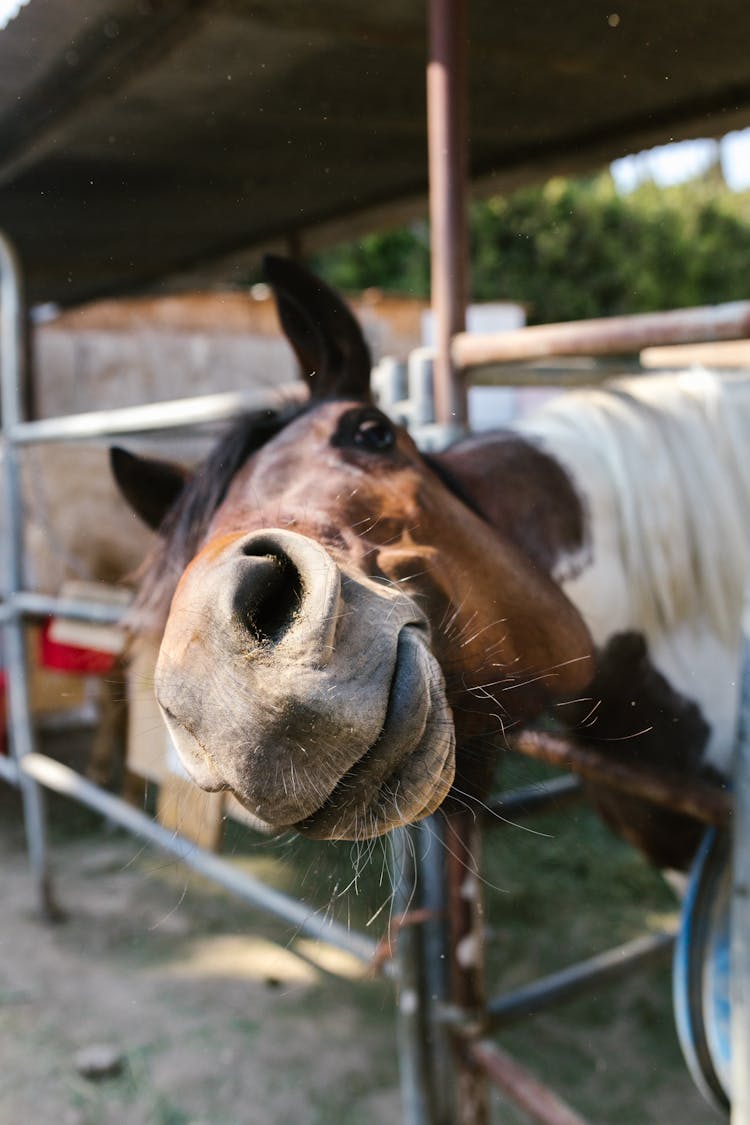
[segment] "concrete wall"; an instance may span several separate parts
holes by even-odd
[[[64,314],[37,328],[34,341],[38,412],[45,417],[251,387],[274,386],[297,379],[296,360],[279,330],[272,300],[267,295],[257,298],[245,293],[205,293],[174,297],[99,302]],[[404,356],[420,342],[420,319],[425,302],[386,298],[370,292],[355,304],[376,360],[386,353]]]

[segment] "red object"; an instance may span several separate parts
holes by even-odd
[[[51,618],[44,623],[41,631],[39,659],[42,667],[55,670],[86,675],[104,675],[110,673],[117,659],[113,654],[87,648],[56,642],[50,637]]]

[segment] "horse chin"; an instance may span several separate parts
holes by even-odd
[[[452,714],[446,700],[442,673],[420,629],[406,626],[399,635],[395,666],[389,689],[386,714],[382,729],[373,744],[340,778],[319,808],[293,823],[267,823],[266,831],[292,830],[311,838],[323,840],[364,840],[382,835],[395,828],[425,818],[438,808],[449,792],[455,774],[455,736]],[[251,794],[233,789],[234,796],[257,817],[257,807]]]
[[[221,752],[223,741],[209,742],[201,729],[194,733],[162,703],[162,711],[180,760],[195,783],[205,790],[229,790],[267,831],[293,830],[317,839],[367,839],[427,816],[442,803],[452,784],[455,768],[455,732],[440,666],[431,650],[427,634],[422,624],[406,622],[396,634],[390,677],[379,689],[383,718],[381,728],[360,741],[363,751],[340,755],[341,772],[333,769],[332,744],[346,745],[352,711],[336,721],[333,685],[318,693],[329,701],[329,721],[321,732],[309,724],[310,709],[301,708],[297,722],[289,711],[285,717],[286,728],[277,742],[275,726],[246,739],[247,752],[234,757]],[[279,755],[278,777],[284,777],[285,748],[304,746],[311,776],[298,765],[293,772],[294,786],[276,783],[279,793],[262,791],[269,774],[269,760],[251,752],[258,739]],[[320,794],[321,764],[328,754],[327,788]],[[162,694],[170,699],[169,684]]]
[[[384,835],[399,827],[416,822],[430,815],[441,805],[450,790],[455,770],[453,754],[448,755],[449,760],[441,759],[440,751],[433,747],[431,752],[412,755],[402,771],[396,773],[385,782],[373,801],[356,804],[347,800],[342,806],[332,799],[317,813],[293,826],[294,830],[312,839],[325,840],[365,840]],[[415,779],[408,776],[414,768],[420,773],[430,773],[429,787],[422,778],[411,788]]]

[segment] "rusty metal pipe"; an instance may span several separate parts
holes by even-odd
[[[750,336],[750,302],[743,301],[662,312],[535,326],[504,333],[470,335],[464,332],[454,336],[451,347],[451,357],[456,368],[464,372],[473,368],[500,363],[527,361],[559,356],[632,354],[651,346],[744,338]]]
[[[533,1121],[545,1125],[586,1125],[586,1121],[571,1109],[551,1091],[540,1083],[529,1071],[495,1044],[486,1040],[478,1040],[467,1045],[467,1049],[472,1059],[488,1076],[495,1085],[516,1105],[523,1109]]]
[[[449,954],[450,994],[453,1004],[483,1032],[486,1017],[485,952],[484,936],[485,922],[481,879],[479,875],[481,860],[481,826],[471,809],[459,808],[445,812],[445,856],[449,929]],[[467,1054],[466,1044],[460,1036],[455,1039],[456,1080],[456,1125],[490,1125],[489,1091],[485,1074]]]
[[[688,816],[706,824],[725,825],[731,815],[732,800],[729,794],[714,785],[699,781],[687,781],[679,775],[648,770],[641,766],[628,764],[594,748],[577,744],[565,738],[541,732],[527,731],[513,739],[513,748],[525,756],[575,773],[587,781],[612,788]]]
[[[430,0],[429,47],[430,54],[427,71],[427,103],[431,238],[431,284],[435,353],[434,384],[436,421],[441,425],[457,429],[465,428],[468,415],[466,391],[456,377],[451,356],[451,338],[465,328],[468,259],[466,210],[467,152],[467,21],[465,0]]]

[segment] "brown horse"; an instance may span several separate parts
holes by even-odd
[[[615,573],[610,619],[600,573],[611,529],[588,526],[596,516],[569,456],[556,457],[550,429],[471,440],[435,457],[421,454],[407,433],[371,403],[370,357],[358,324],[339,297],[298,265],[273,258],[266,264],[284,329],[310,382],[310,404],[294,413],[257,415],[240,420],[191,479],[169,466],[113,451],[114,472],[127,498],[163,534],[142,585],[136,627],[163,636],[156,674],[156,695],[182,762],[200,787],[232,790],[252,814],[276,829],[289,827],[319,838],[367,838],[426,816],[452,793],[462,800],[483,794],[505,734],[560,700],[560,713],[588,734],[596,712],[595,736],[616,746],[623,738],[657,754],[663,733],[690,734],[689,764],[699,768],[708,728],[698,708],[651,663],[648,631],[621,607]],[[683,857],[650,849],[655,858],[674,862]],[[599,593],[587,611],[586,590]]]

